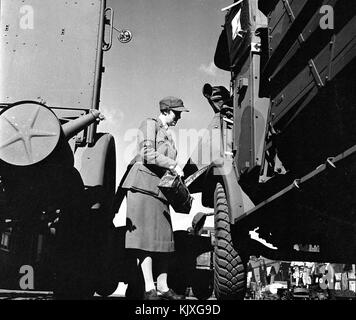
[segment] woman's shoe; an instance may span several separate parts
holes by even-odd
[[[167,290],[169,291],[163,292],[159,292],[162,293],[158,296],[162,299],[167,300],[184,300],[185,298],[185,296],[176,294],[172,289]]]
[[[150,291],[144,293],[144,300],[161,300],[159,296],[157,295],[157,291],[154,289],[153,289],[149,290]]]

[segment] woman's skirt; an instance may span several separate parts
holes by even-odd
[[[139,192],[128,190],[127,195],[127,216],[126,223],[127,229],[125,241],[125,247],[128,249],[138,249],[153,252],[174,252],[174,244],[172,224],[168,204],[155,197]]]

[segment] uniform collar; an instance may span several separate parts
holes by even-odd
[[[166,130],[168,129],[168,128],[167,124],[166,127],[158,116],[157,119],[156,119],[161,129],[162,128]]]

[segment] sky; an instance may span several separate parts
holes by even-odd
[[[118,184],[133,154],[134,134],[141,121],[148,117],[157,117],[159,113],[159,99],[171,95],[180,97],[190,112],[182,114],[182,118],[174,129],[175,137],[179,140],[179,130],[193,128],[199,130],[206,127],[213,116],[213,111],[202,94],[203,84],[222,85],[229,88],[229,72],[217,69],[213,62],[216,45],[224,23],[225,12],[220,10],[234,2],[230,0],[107,0],[107,6],[114,8],[114,26],[118,29],[129,29],[133,36],[131,42],[124,44],[119,42],[116,37],[118,33],[114,31],[113,47],[104,54],[105,71],[102,82],[100,108],[106,118],[99,126],[99,131],[112,133],[115,137],[117,154],[117,182]],[[185,229],[189,226],[194,215],[199,211],[209,212],[213,210],[200,207],[200,195],[197,194],[190,215],[177,214],[173,212],[172,217],[174,229]],[[178,160],[183,167],[190,149],[182,147],[178,152]],[[117,216],[118,225],[124,222],[125,204]],[[212,221],[208,217],[207,226]]]

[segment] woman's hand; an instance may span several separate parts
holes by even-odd
[[[173,172],[178,175],[182,177],[184,176],[184,173],[182,169],[179,165],[177,165],[173,168]]]

